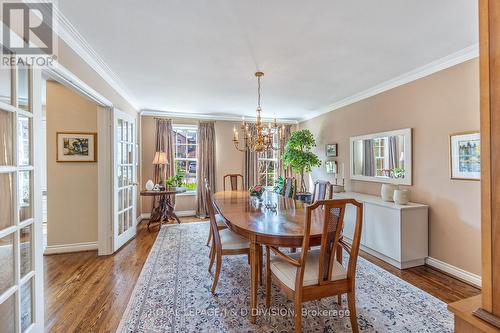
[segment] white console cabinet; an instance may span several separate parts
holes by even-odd
[[[335,193],[334,198],[352,198],[363,203],[363,223],[361,241],[361,249],[375,256],[400,269],[423,265],[428,254],[428,206],[423,204],[411,203],[407,205],[398,205],[392,202],[385,202],[380,197],[352,192],[344,192],[342,193]],[[356,214],[355,206],[350,205],[346,208],[344,227],[344,236],[348,241],[352,241]]]

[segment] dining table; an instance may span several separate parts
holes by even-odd
[[[213,198],[229,229],[239,235],[248,239],[250,246],[250,305],[249,318],[252,323],[256,323],[257,307],[258,273],[259,260],[256,256],[262,254],[261,247],[265,245],[284,248],[301,248],[305,231],[306,209],[308,204],[273,192],[267,191],[263,194],[261,199],[251,197],[247,191],[223,191],[215,193]],[[320,245],[323,228],[324,218],[323,210],[317,209],[312,212],[311,221],[310,246]]]

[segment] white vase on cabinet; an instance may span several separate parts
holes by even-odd
[[[398,189],[394,191],[394,202],[399,205],[407,205],[409,201],[409,190],[405,189]]]
[[[398,187],[394,185],[390,184],[382,184],[381,191],[381,196],[384,201],[390,202],[394,201],[394,191],[398,189]]]

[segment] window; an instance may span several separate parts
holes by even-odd
[[[258,154],[258,184],[267,187],[273,187],[275,184],[275,182],[279,168],[279,151],[270,149],[270,150],[265,151]],[[279,144],[278,139],[278,134],[273,134],[273,144],[276,148]]]
[[[389,143],[389,137],[380,137],[382,138],[377,138],[373,140],[373,144],[375,163],[375,167],[376,171],[375,176],[380,177],[391,177],[391,171],[389,168],[389,151],[388,147]]]
[[[176,169],[182,170],[185,174],[182,186],[185,187],[190,191],[195,191],[197,186],[196,174],[197,174],[197,126],[177,125],[179,126],[173,126],[175,145],[175,155]]]

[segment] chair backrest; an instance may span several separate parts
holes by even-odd
[[[221,242],[216,220],[215,215],[218,210],[218,208],[216,204],[213,200],[213,198],[209,183],[207,179],[204,180],[205,187],[205,191],[207,202],[207,210],[209,214],[209,216],[214,243],[216,247],[216,249],[221,248]]]
[[[225,192],[226,188],[226,178],[229,177],[230,179],[231,191],[235,191],[238,190],[238,179],[240,176],[242,187],[243,185],[243,175],[239,174],[227,174],[223,176],[223,189]]]
[[[315,202],[319,200],[324,200],[326,197],[327,190],[329,187],[330,183],[331,182],[322,180],[318,180],[314,182],[314,189],[312,198],[312,202]]]
[[[321,217],[324,219],[320,250],[318,282],[319,285],[331,283],[334,265],[334,260],[336,260],[336,253],[342,246],[349,254],[349,260],[347,270],[347,279],[354,284],[355,274],[361,236],[363,204],[353,199],[340,199],[336,200],[319,200],[306,208],[305,234],[302,246],[302,252],[299,261],[299,265],[300,283],[303,284],[303,275],[305,268],[305,263],[309,249],[309,242],[312,216]],[[356,209],[356,224],[353,239],[351,245],[346,244],[342,238],[342,233],[344,225],[344,216],[347,204],[355,205]]]
[[[284,183],[283,192],[282,194],[286,197],[291,198],[295,198],[296,190],[296,179],[292,177],[288,177],[284,179]]]

